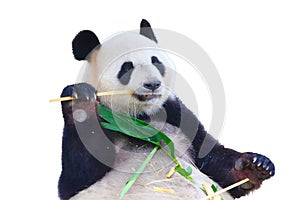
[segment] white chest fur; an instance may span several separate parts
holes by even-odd
[[[182,199],[191,200],[198,200],[206,196],[200,188],[202,183],[205,182],[218,186],[218,184],[211,180],[206,175],[199,171],[193,163],[187,151],[190,145],[190,143],[178,128],[168,124],[157,123],[153,124],[158,128],[163,126],[162,131],[171,138],[175,145],[176,154],[179,161],[185,168],[189,165],[192,169],[192,177],[199,185],[193,184],[177,173],[176,173],[168,180],[165,176],[171,168],[175,166],[173,162],[162,151],[158,151],[154,156],[144,171],[130,189],[123,199],[126,200],[151,200],[155,199],[164,200],[178,200]],[[71,200],[118,200],[121,192],[125,184],[132,175],[136,169],[138,169],[148,155],[150,150],[142,148],[131,152],[119,149],[118,156],[114,169],[99,181],[92,185],[90,187],[74,196]],[[158,192],[153,189],[155,188],[160,188],[169,189],[169,192]],[[232,198],[227,192],[221,196],[227,200]],[[127,143],[124,140],[120,145]]]

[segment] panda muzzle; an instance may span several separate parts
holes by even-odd
[[[162,96],[159,94],[152,94],[154,93],[150,94],[137,94],[135,93],[132,95],[140,101],[149,101],[156,98],[160,98]]]

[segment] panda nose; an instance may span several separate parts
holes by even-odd
[[[143,84],[143,87],[152,91],[156,90],[157,89],[161,86],[161,82],[159,81],[154,81],[150,82],[147,82]]]

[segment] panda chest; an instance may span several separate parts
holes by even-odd
[[[201,197],[205,197],[205,193],[201,190],[199,185],[192,183],[177,173],[174,173],[171,178],[167,178],[166,176],[175,165],[173,161],[162,151],[158,150],[130,189],[123,198],[125,200],[140,200],[141,198],[144,200],[160,199],[164,200],[177,199],[200,199]],[[143,163],[153,148],[153,146],[147,144],[134,146],[133,144],[128,145],[130,141],[124,139],[116,143],[117,147],[117,157],[113,169],[100,180],[72,198],[72,200],[80,200],[87,199],[91,200],[108,199],[119,199],[120,194],[126,183],[130,178]],[[191,167],[192,169],[192,178],[198,183],[206,182],[217,185],[204,174],[199,171],[195,166],[188,151],[191,145],[187,138],[183,135],[179,129],[169,124],[164,124],[162,128],[160,128],[165,134],[169,136],[174,143],[175,147],[175,152],[178,160],[184,168]]]

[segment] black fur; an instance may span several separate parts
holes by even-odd
[[[99,47],[100,47],[100,43],[98,38],[97,37],[92,31],[88,30],[82,30],[84,31],[80,31],[75,37],[72,42],[72,48],[75,59],[80,60],[88,60],[90,54],[94,48]]]
[[[192,152],[194,161],[199,169],[206,174],[223,187],[225,187],[245,178],[250,178],[250,183],[238,187],[230,191],[232,197],[239,197],[247,194],[261,185],[262,181],[274,175],[275,168],[272,162],[266,157],[262,155],[249,152],[245,153],[240,153],[231,149],[226,148],[207,133],[202,125],[195,116],[178,98],[173,99],[169,98],[163,106],[165,111],[162,111],[151,117],[158,118],[166,111],[167,117],[167,122],[180,128],[192,142],[193,147]],[[63,136],[62,157],[62,171],[59,183],[59,194],[61,199],[65,200],[91,185],[102,178],[111,168],[103,164],[93,157],[83,144],[77,133],[78,126],[85,126],[83,133],[88,135],[91,131],[97,129],[92,126],[103,121],[98,115],[96,121],[88,117],[84,123],[76,123],[72,116],[73,110],[79,108],[85,110],[88,114],[97,112],[96,108],[97,104],[93,99],[94,94],[90,93],[95,90],[87,84],[81,84],[77,89],[76,94],[80,101],[66,102],[62,102],[62,108],[65,124]],[[111,145],[107,150],[106,146],[111,144],[101,142],[101,139],[90,138],[88,142],[92,142],[98,148],[97,153],[104,155],[110,155],[112,164],[114,160],[115,150]],[[212,150],[203,158],[198,156],[200,149],[203,145],[204,138],[210,138],[205,140],[214,145]],[[103,135],[102,139],[106,137],[113,140],[109,137],[119,133],[111,131],[105,130],[102,132],[96,132],[92,135]],[[63,91],[62,96],[70,96],[73,92],[74,86],[68,86]],[[148,115],[142,114],[139,118],[149,120]],[[257,158],[255,163],[253,158]],[[78,95],[84,96],[79,98]],[[87,87],[90,89],[83,89]]]
[[[91,150],[98,153],[102,158],[106,156],[105,160],[109,163],[109,166],[113,166],[115,151],[114,146],[111,142],[107,142],[105,132],[101,131],[95,124],[98,124],[101,119],[97,116],[96,118],[90,117],[83,123],[76,122],[73,118],[73,111],[77,109],[82,109],[86,111],[88,115],[96,113],[96,102],[94,98],[95,94],[95,89],[87,84],[81,83],[80,84],[67,86],[62,92],[61,96],[74,96],[78,100],[62,102],[62,110],[65,122],[62,143],[62,170],[58,186],[59,192],[59,196],[62,200],[66,200],[78,193],[80,191],[88,187],[103,177],[110,169],[110,168],[96,159],[88,150],[92,146],[96,146]],[[85,140],[85,144],[90,144],[87,148],[81,140]],[[78,130],[86,130],[82,131],[78,132]],[[82,133],[85,135],[80,135]]]
[[[66,125],[64,128],[63,142],[62,147],[62,170],[58,185],[59,191],[59,196],[62,200],[66,200],[78,193],[79,191],[83,190],[102,178],[110,169],[110,168],[100,162],[91,155],[84,146],[79,137],[76,130],[75,126]]]
[[[140,24],[140,34],[152,40],[157,43],[157,40],[152,29],[150,24],[147,20],[143,19]]]
[[[232,196],[236,198],[243,196],[255,189],[259,188],[263,180],[267,179],[275,175],[275,167],[271,160],[265,156],[251,152],[243,153],[227,148],[222,145],[206,132],[203,126],[192,112],[177,98],[174,100],[169,100],[163,105],[167,113],[167,122],[176,126],[180,126],[181,130],[192,140],[194,160],[199,169],[215,181],[222,187],[226,187],[245,178],[250,178],[250,182],[241,186],[235,188],[229,191]],[[199,156],[200,147],[213,145],[213,149],[203,158]],[[193,130],[190,129],[196,124],[198,126],[196,135],[192,134]],[[256,163],[252,158],[256,157]],[[206,144],[202,143],[206,140]]]
[[[158,59],[156,56],[152,56],[151,59],[152,64],[155,66],[156,66],[156,67],[159,71],[162,76],[166,75],[165,74],[165,68],[164,64],[160,61]]]
[[[118,74],[117,77],[119,80],[123,85],[127,85],[129,83],[134,67],[132,62],[124,62],[122,66],[121,65],[121,69]]]

